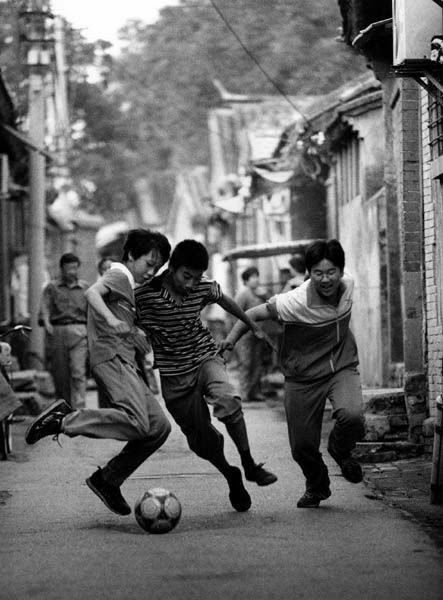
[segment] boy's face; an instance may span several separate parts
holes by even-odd
[[[134,260],[129,252],[129,259],[126,264],[126,265],[131,272],[136,283],[140,283],[149,282],[154,276],[160,263],[160,256],[157,250],[152,250],[148,253],[142,255],[138,258]]]
[[[318,294],[326,299],[331,299],[336,296],[340,283],[343,272],[340,268],[336,266],[328,259],[324,259],[312,267],[310,274],[311,280]]]
[[[196,286],[200,281],[204,272],[203,270],[196,269],[185,266],[181,266],[175,270],[171,269],[172,283],[175,291],[184,296],[190,292],[192,288]]]

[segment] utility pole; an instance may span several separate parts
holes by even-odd
[[[30,351],[32,357],[44,357],[44,336],[43,329],[38,326],[38,315],[44,279],[45,244],[45,175],[46,161],[44,156],[35,150],[30,150],[30,220],[29,284],[30,324],[32,329],[30,337]],[[30,74],[29,95],[29,130],[30,136],[37,146],[41,147],[44,141],[45,109],[44,84],[42,75],[34,72]],[[38,369],[43,365],[34,364]]]
[[[22,22],[22,38],[26,46],[26,60],[29,70],[29,135],[37,150],[31,148],[29,178],[30,182],[29,263],[29,304],[31,332],[30,337],[30,351],[33,358],[30,367],[41,368],[44,357],[44,331],[38,324],[38,316],[44,279],[45,257],[46,191],[45,156],[38,150],[43,149],[45,137],[45,77],[51,63],[52,45],[50,26],[53,18],[48,1],[42,0],[29,0],[22,3],[20,15]]]

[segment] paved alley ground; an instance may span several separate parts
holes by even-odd
[[[296,499],[304,492],[301,474],[289,455],[285,421],[281,410],[261,403],[244,406],[254,454],[279,476],[279,482],[265,489],[247,484],[254,503],[249,513],[236,513],[230,506],[224,481],[210,466],[190,453],[182,435],[176,428],[164,448],[134,474],[122,488],[125,496],[132,505],[144,489],[156,486],[168,487],[180,498],[183,508],[182,520],[174,531],[166,535],[150,535],[140,530],[133,516],[120,517],[109,512],[84,484],[85,478],[122,446],[117,442],[61,437],[62,448],[48,438],[29,448],[18,439],[12,460],[0,463],[0,598],[6,600],[144,599],[155,600],[275,600],[292,598],[315,600],[355,599],[378,600],[441,600],[443,585],[442,555],[424,531],[400,512],[375,499],[363,484],[353,485],[345,481],[329,458],[333,495],[317,509],[296,509]],[[226,441],[227,452],[231,460],[238,463],[232,443]],[[26,422],[14,425],[16,434],[23,435]]]

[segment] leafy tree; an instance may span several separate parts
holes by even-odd
[[[179,6],[163,8],[158,21],[150,26],[138,20],[128,22],[119,33],[126,46],[114,60],[109,54],[110,44],[105,41],[87,42],[80,33],[68,25],[66,40],[71,120],[74,126],[74,136],[70,157],[70,164],[74,178],[92,180],[97,189],[89,208],[114,216],[132,204],[133,180],[148,174],[195,164],[204,164],[208,161],[207,111],[220,103],[219,95],[213,83],[216,78],[231,92],[246,94],[278,94],[276,87],[289,95],[326,93],[362,71],[362,63],[346,46],[335,41],[340,23],[340,15],[337,3],[325,0],[213,0],[228,23],[223,20],[209,0],[182,0]],[[21,107],[27,106],[23,95],[26,74],[17,65],[17,1],[0,2],[0,59]],[[97,76],[94,81],[87,77],[92,68]],[[229,27],[233,29],[247,50],[243,47]]]
[[[150,168],[158,168],[167,156],[172,166],[207,162],[207,111],[220,101],[212,80],[218,79],[232,92],[251,94],[279,94],[273,82],[286,94],[320,94],[329,91],[362,70],[361,62],[343,45],[336,42],[340,17],[337,5],[329,0],[300,0],[294,3],[287,0],[217,0],[216,4],[245,46],[268,74],[268,79],[244,49],[209,1],[183,0],[181,6],[162,9],[160,20],[152,26],[133,21],[121,30],[121,37],[128,44],[115,65],[115,79],[119,94],[130,108],[126,115],[127,130],[137,151]]]

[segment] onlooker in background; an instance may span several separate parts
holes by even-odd
[[[240,390],[240,394],[244,402],[259,401],[264,401],[264,397],[261,391],[261,378],[263,367],[263,356],[265,349],[265,345],[264,341],[259,339],[250,331],[241,338],[236,347]],[[245,311],[263,303],[263,298],[257,294],[257,289],[259,285],[259,270],[255,267],[248,267],[241,275],[244,286],[235,296],[235,300],[242,310]]]
[[[90,286],[87,282],[78,278],[80,263],[79,257],[71,253],[66,253],[61,256],[59,263],[60,269],[60,277],[48,283],[43,290],[41,309],[41,321],[45,328],[49,362],[49,369],[53,378],[57,398],[62,398],[73,408],[79,408],[85,406],[87,376],[86,372],[87,350],[87,337],[86,320],[87,304],[84,291]]]
[[[289,264],[294,274],[288,281],[282,291],[283,292],[289,291],[298,287],[305,281],[306,277],[306,268],[305,259],[303,255],[298,253],[292,256],[289,260]]]
[[[279,271],[279,287],[280,291],[285,290],[289,280],[290,280],[292,276],[292,271],[288,268],[280,268]]]

